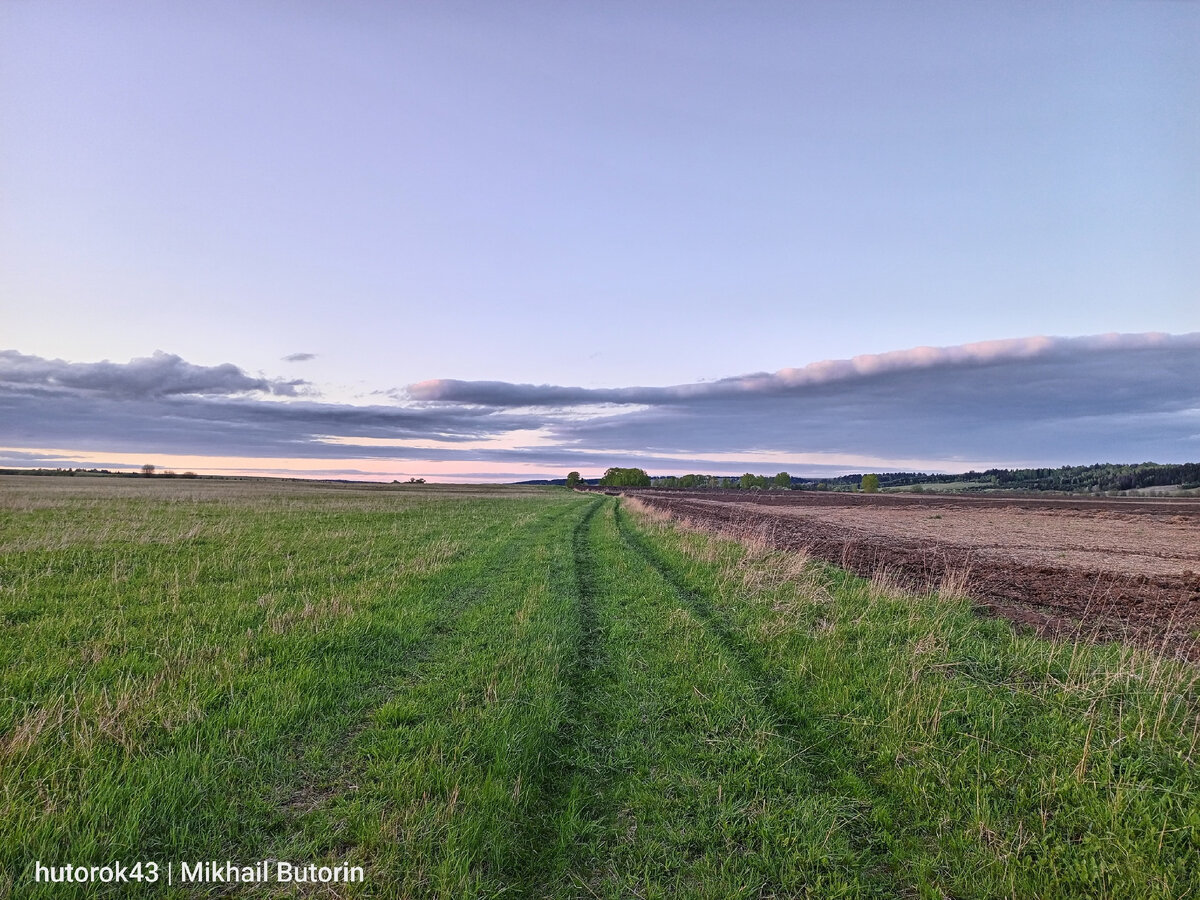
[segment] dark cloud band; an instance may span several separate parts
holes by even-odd
[[[1200,350],[1200,334],[1176,335],[1159,334],[1107,335],[1071,338],[1038,337],[984,342],[951,347],[925,347],[842,360],[828,360],[772,373],[758,373],[705,382],[661,387],[589,388],[523,384],[489,381],[430,380],[410,385],[406,391],[412,399],[496,406],[515,406],[614,403],[662,405],[758,395],[780,396],[818,392],[823,386],[860,384],[897,379],[919,372],[959,372],[1016,370],[1036,363],[1068,365],[1142,354],[1153,360],[1174,359]]]
[[[296,396],[307,383],[301,380],[288,381],[249,376],[235,365],[200,366],[189,363],[178,356],[158,351],[149,357],[138,358],[126,363],[101,362],[93,363],[73,363],[58,359],[51,360],[7,350],[0,352],[0,389],[35,388],[125,399],[182,395],[231,395],[251,393],[266,393],[284,396]]]
[[[175,453],[217,456],[505,462],[537,463],[548,470],[642,464],[657,471],[719,471],[740,453],[749,459],[818,458],[825,472],[840,457],[857,470],[856,459],[929,461],[928,468],[961,469],[961,461],[989,460],[1013,466],[1120,461],[1182,462],[1200,459],[1200,334],[1041,338],[904,351],[691,385],[602,389],[488,382],[430,381],[394,393],[397,405],[354,406],[297,399],[266,399],[265,394],[291,396],[304,384],[250,376],[233,365],[202,367],[164,353],[125,364],[68,362],[0,352],[0,447]]]

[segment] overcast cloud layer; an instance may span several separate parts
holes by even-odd
[[[1141,334],[1067,338],[1043,337],[901,351],[686,385],[592,389],[565,386],[433,380],[386,392],[397,400],[392,405],[352,406],[299,397],[314,391],[306,382],[249,375],[235,365],[197,366],[166,352],[124,363],[76,363],[0,351],[0,446],[13,449],[0,455],[6,465],[38,465],[44,447],[77,450],[80,462],[125,452],[264,458],[378,459],[537,463],[552,477],[571,467],[592,474],[609,465],[643,465],[657,473],[778,469],[775,459],[813,459],[813,473],[913,466],[960,470],[965,460],[1008,466],[1080,464],[1106,461],[1192,461],[1200,459],[1200,335]],[[791,473],[804,475],[806,466],[789,465]]]
[[[41,387],[66,393],[75,392],[83,395],[121,399],[153,398],[175,395],[229,395],[255,392],[294,397],[307,382],[300,380],[287,381],[249,376],[235,365],[199,366],[187,362],[176,355],[157,351],[150,357],[138,358],[122,364],[105,361],[94,363],[71,363],[60,359],[50,360],[9,350],[0,352],[0,383],[5,390]]]

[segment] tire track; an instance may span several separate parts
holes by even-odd
[[[776,732],[797,749],[796,757],[813,779],[815,792],[850,797],[863,811],[846,823],[847,833],[853,847],[868,860],[869,873],[880,883],[875,886],[886,895],[899,895],[903,888],[887,859],[886,843],[870,824],[875,803],[862,777],[838,768],[831,754],[821,752],[822,746],[829,743],[829,733],[821,730],[820,723],[780,698],[779,677],[765,666],[748,641],[726,622],[708,599],[688,586],[680,575],[642,536],[630,522],[618,502],[615,512],[617,528],[623,543],[660,576],[676,595],[681,605],[696,616],[732,659],[731,669],[747,683],[752,693],[776,723]]]
[[[545,761],[535,786],[540,791],[537,814],[529,817],[522,829],[525,833],[521,857],[513,861],[509,882],[518,896],[551,896],[570,868],[574,843],[572,839],[584,810],[576,800],[575,789],[582,773],[577,763],[581,736],[589,731],[592,717],[586,710],[587,686],[598,664],[598,638],[600,626],[596,609],[596,580],[588,546],[595,515],[610,502],[605,498],[596,498],[587,508],[572,529],[569,586],[575,600],[574,643],[570,666],[564,674],[564,712],[558,728],[545,742]]]
[[[595,601],[596,591],[596,580],[588,547],[588,538],[593,520],[605,501],[597,501],[591,505],[574,529],[572,535],[572,549],[573,571],[578,599],[578,621],[580,633],[577,647],[576,668],[572,675],[570,682],[574,690],[573,707],[579,707],[579,687],[587,672],[595,668],[594,659],[597,649],[597,638],[599,627]]]

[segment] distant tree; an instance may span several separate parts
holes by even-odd
[[[862,477],[861,490],[865,493],[875,493],[879,491],[879,478],[877,474],[867,474]]]
[[[749,489],[755,485],[755,476],[751,473],[744,473],[739,480],[739,487],[743,489]]]
[[[601,486],[621,486],[648,487],[651,483],[650,476],[643,470],[639,468],[631,468],[609,467],[599,482]]]
[[[785,472],[780,472],[774,476],[774,487],[789,488],[791,487],[791,477],[789,473]]]
[[[566,486],[569,488],[575,488],[580,483],[580,473],[576,471],[571,471],[566,478]]]
[[[141,472],[143,476],[147,477],[154,476],[156,469],[155,465],[147,463],[141,467]]]

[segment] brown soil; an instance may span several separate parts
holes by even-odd
[[[1045,498],[870,495],[798,492],[751,495],[741,492],[637,491],[640,500],[702,527],[739,537],[756,536],[781,549],[802,550],[867,577],[881,571],[909,586],[923,590],[959,579],[981,610],[1035,628],[1042,634],[1127,640],[1183,658],[1200,659],[1200,502],[1049,499]]]

